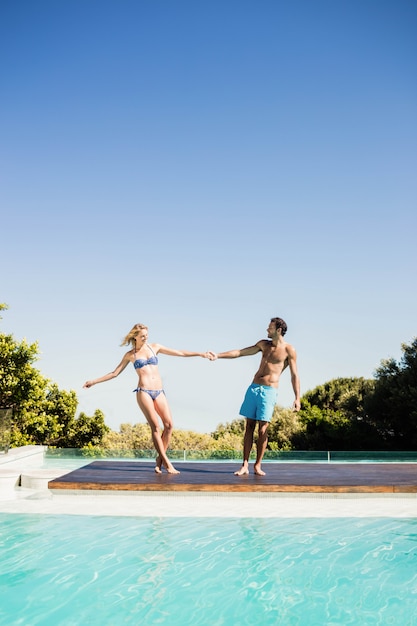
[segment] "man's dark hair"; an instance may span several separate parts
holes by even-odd
[[[287,330],[287,325],[285,321],[281,318],[277,317],[275,317],[271,319],[271,322],[275,323],[277,331],[279,329],[281,329],[281,335],[283,336],[286,334]]]

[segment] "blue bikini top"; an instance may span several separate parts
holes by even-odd
[[[158,365],[158,359],[157,357],[150,346],[148,344],[148,346],[151,351],[153,356],[147,359],[136,359],[133,364],[135,368],[136,369],[140,369],[145,366],[150,365]]]

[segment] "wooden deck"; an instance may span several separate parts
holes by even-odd
[[[417,493],[417,463],[294,463],[274,462],[262,464],[267,476],[254,476],[252,463],[249,475],[238,477],[233,474],[240,467],[239,463],[175,462],[180,474],[171,476],[165,472],[159,475],[154,472],[154,462],[121,461],[96,461],[48,482],[49,490],[153,491],[249,492],[290,492]]]

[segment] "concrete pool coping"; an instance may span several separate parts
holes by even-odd
[[[126,492],[120,491],[111,494],[100,492],[73,491],[62,494],[51,493],[47,490],[37,491],[31,489],[19,488],[12,493],[0,495],[0,513],[65,515],[152,517],[232,517],[236,518],[251,517],[261,518],[368,517],[417,518],[417,494],[333,494],[263,493],[227,494],[220,492],[209,493],[147,492]]]

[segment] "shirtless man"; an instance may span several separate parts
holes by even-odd
[[[268,443],[267,430],[272,417],[277,398],[277,391],[281,373],[289,366],[291,375],[291,381],[295,396],[293,410],[300,411],[300,383],[297,368],[297,358],[295,348],[284,341],[284,336],[287,330],[287,325],[280,317],[274,317],[267,328],[268,339],[258,341],[255,345],[239,350],[232,350],[217,354],[215,358],[235,358],[252,355],[262,351],[261,363],[246,394],[239,413],[246,418],[243,452],[243,463],[241,468],[234,474],[238,476],[249,474],[249,458],[253,443],[255,428],[258,422],[258,430],[257,453],[254,469],[255,474],[262,476],[266,474],[261,468],[261,463]]]

